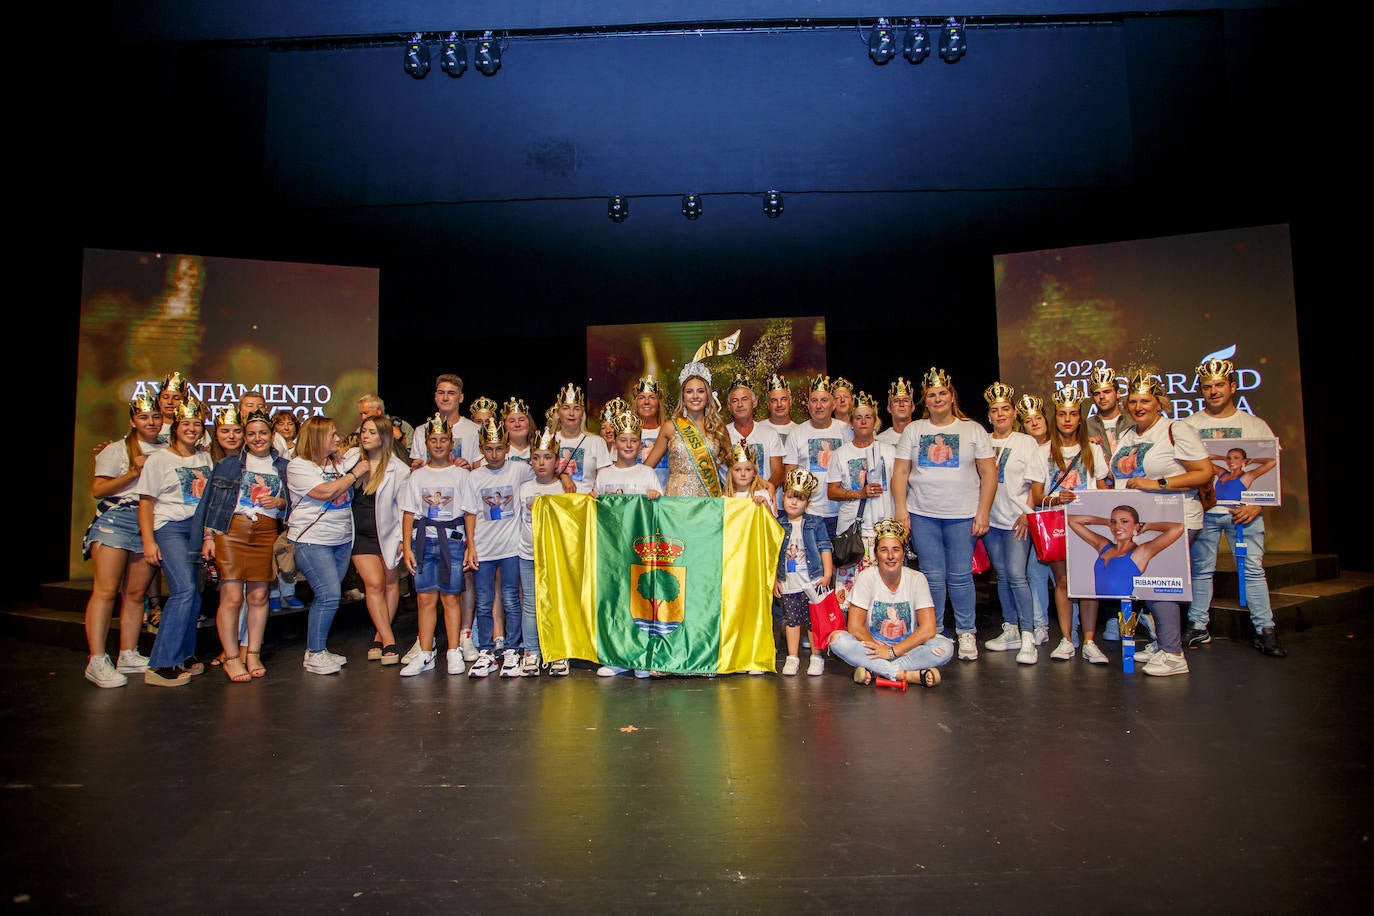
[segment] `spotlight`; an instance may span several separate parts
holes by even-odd
[[[763,205],[763,211],[766,217],[771,219],[775,219],[779,217],[783,210],[783,200],[782,195],[776,189],[768,191],[764,196]]]
[[[927,58],[932,50],[928,30],[918,21],[914,21],[905,36],[903,53],[905,58],[912,64],[919,64]]]
[[[700,195],[692,194],[682,196],[682,214],[689,220],[696,220],[702,215],[702,200]]]
[[[493,76],[501,68],[501,51],[499,42],[494,40],[491,31],[486,31],[477,43],[474,58],[474,64],[477,70],[486,76]]]
[[[423,42],[421,33],[416,32],[408,44],[404,60],[404,71],[416,80],[423,79],[431,69],[430,52],[428,45]]]
[[[887,63],[895,56],[897,48],[895,36],[886,18],[880,18],[870,33],[868,43],[868,53],[873,62],[877,65],[883,65]]]
[[[608,216],[613,222],[620,223],[624,222],[628,218],[629,210],[628,199],[620,195],[615,195],[609,199],[608,206]]]
[[[451,32],[449,38],[444,42],[441,54],[441,67],[451,78],[459,78],[466,70],[468,65],[466,44],[460,40],[457,32]]]
[[[955,63],[963,57],[967,50],[967,42],[964,27],[957,22],[955,18],[951,16],[943,26],[939,43],[939,56],[948,63]]]

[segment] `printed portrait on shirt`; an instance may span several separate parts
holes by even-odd
[[[957,468],[959,464],[959,452],[960,438],[958,433],[921,434],[918,441],[919,451],[917,464],[921,467],[930,468]]]
[[[914,612],[908,601],[888,602],[875,600],[868,613],[868,628],[875,637],[889,644],[898,643],[912,633],[914,628]]]

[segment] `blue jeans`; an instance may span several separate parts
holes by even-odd
[[[1194,543],[1191,557],[1192,603],[1188,611],[1188,623],[1195,628],[1206,627],[1210,618],[1209,613],[1213,592],[1213,582],[1221,535],[1225,534],[1234,554],[1236,542],[1236,526],[1229,512],[1208,511],[1204,516],[1204,525]],[[1251,621],[1256,631],[1274,624],[1267,581],[1262,562],[1265,550],[1265,531],[1263,517],[1259,516],[1244,526],[1246,553],[1244,564],[1245,590]]]
[[[1033,631],[1033,605],[1027,575],[1027,561],[1032,542],[1029,537],[1017,540],[1013,530],[990,527],[983,539],[997,576],[997,587],[1004,621],[1017,625],[1022,631]]]
[[[853,667],[863,667],[877,676],[896,680],[902,671],[941,667],[954,657],[954,642],[947,637],[937,634],[922,644],[892,660],[870,657],[862,643],[847,631],[839,631],[831,635],[828,648],[831,653]]]
[[[922,572],[928,580],[936,613],[937,627],[943,624],[947,591],[954,608],[957,633],[976,633],[975,613],[976,595],[972,572],[973,538],[971,533],[972,519],[941,519],[914,514],[910,516],[912,536]]]
[[[1048,627],[1047,607],[1048,607],[1051,572],[1050,565],[1040,561],[1033,548],[1029,553],[1027,565],[1027,579],[1032,601],[1033,626],[1037,628]]]
[[[163,606],[162,616],[149,660],[149,667],[160,668],[176,666],[195,655],[197,619],[201,605],[202,565],[200,543],[191,544],[192,519],[166,523],[154,532],[154,538],[162,555],[161,566],[168,585],[169,594]]]
[[[338,545],[329,546],[303,543],[296,544],[295,556],[298,569],[305,577],[314,595],[307,613],[307,650],[314,652],[326,650],[329,632],[339,604],[341,593],[341,584],[349,566],[352,546],[349,541]]]
[[[520,564],[517,556],[494,560],[480,560],[476,574],[476,596],[475,613],[477,632],[477,647],[482,650],[494,650],[493,632],[494,628],[492,611],[495,597],[495,577],[499,569],[501,577],[501,597],[505,626],[504,644],[512,649],[523,644],[522,619],[523,613],[520,601]]]
[[[537,625],[537,611],[535,589],[534,561],[519,558],[521,599],[522,637],[524,652],[535,654],[540,653],[540,646]]]

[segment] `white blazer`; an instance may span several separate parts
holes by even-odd
[[[384,563],[388,569],[394,569],[400,561],[402,534],[402,511],[400,505],[401,494],[407,485],[410,472],[409,464],[404,459],[396,458],[394,451],[387,463],[385,478],[375,495],[375,513],[376,527]],[[346,467],[360,456],[360,449],[350,449],[343,463]]]

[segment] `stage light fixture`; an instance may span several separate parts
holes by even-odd
[[[416,80],[423,79],[431,69],[430,52],[428,45],[423,42],[421,33],[416,32],[407,45],[404,61],[404,71]]]
[[[700,195],[692,194],[682,196],[682,214],[689,220],[695,220],[701,217],[702,211],[702,200]]]
[[[924,25],[918,21],[914,21],[905,34],[903,53],[905,58],[911,64],[918,64],[925,60],[931,53],[931,44],[928,31]]]
[[[610,198],[608,204],[608,216],[613,222],[620,223],[624,222],[628,218],[629,212],[629,208],[628,199],[620,195],[615,195]]]
[[[444,43],[441,53],[441,69],[452,78],[459,78],[466,70],[468,65],[466,44],[460,40],[457,32],[451,32],[448,38]]]
[[[491,31],[485,31],[481,39],[477,41],[474,56],[474,65],[479,72],[488,77],[495,75],[501,66],[501,50],[499,41],[495,40]]]
[[[870,32],[868,43],[868,55],[876,65],[883,65],[887,63],[895,56],[897,48],[895,36],[886,18],[880,18],[875,26]]]
[[[763,206],[763,211],[766,217],[773,219],[779,218],[783,211],[783,199],[781,194],[775,189],[769,191],[764,195]]]
[[[954,63],[958,61],[967,53],[967,41],[964,27],[958,23],[952,15],[943,26],[939,43],[939,56],[948,63]]]

